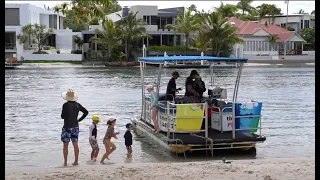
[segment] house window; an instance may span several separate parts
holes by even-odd
[[[49,28],[57,29],[57,15],[49,15]]]
[[[166,21],[166,17],[161,17],[161,28],[164,29],[165,29],[165,25],[167,24]]]
[[[301,20],[300,30],[301,29],[303,29],[303,20]]]
[[[156,16],[151,16],[151,25],[157,25],[158,17]]]
[[[143,16],[143,21],[148,25],[150,25],[150,16]]]
[[[171,17],[167,17],[167,24],[172,24],[173,22],[173,18]]]
[[[304,20],[305,24],[304,22],[304,28],[309,28],[309,20]]]
[[[12,26],[19,26],[20,24],[20,15],[19,8],[5,8],[5,25]]]

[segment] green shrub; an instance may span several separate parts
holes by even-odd
[[[82,54],[82,50],[72,50],[72,52],[70,53],[75,54]]]
[[[39,51],[41,52],[36,51],[36,52],[31,53],[34,54],[48,54],[48,53],[44,51]]]

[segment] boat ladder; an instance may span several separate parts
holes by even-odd
[[[197,135],[193,133],[189,134],[192,136],[195,136],[201,138],[206,139],[206,146],[205,151],[206,149],[206,155],[208,155],[207,151],[209,146],[210,153],[211,151],[211,154],[212,158],[213,156],[213,139],[211,139],[211,138],[198,135]],[[210,141],[210,145],[208,146],[208,141]]]

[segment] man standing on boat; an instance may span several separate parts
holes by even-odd
[[[195,86],[195,78],[199,76],[198,72],[196,70],[192,70],[189,77],[187,77],[185,85],[186,90],[185,95],[185,100],[189,102],[190,101],[194,101],[200,97],[200,94],[196,91]]]
[[[76,102],[78,100],[78,96],[76,95],[72,89],[68,89],[68,91],[61,94],[62,98],[66,100],[67,102],[63,104],[61,116],[62,119],[64,119],[64,125],[62,129],[61,137],[61,141],[63,142],[63,144],[64,166],[67,166],[68,148],[68,146],[71,139],[74,149],[75,159],[73,165],[78,165],[79,148],[78,145],[79,126],[79,122],[83,120],[88,114],[88,111],[80,104]],[[78,121],[78,116],[80,110],[83,114],[82,116]]]
[[[181,88],[177,89],[176,88],[176,78],[177,80],[179,76],[180,76],[178,72],[176,71],[175,70],[172,74],[172,77],[169,82],[167,86],[166,95],[166,99],[167,101],[171,101],[175,99],[175,97],[177,90],[181,90]]]

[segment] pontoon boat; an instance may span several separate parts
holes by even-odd
[[[237,102],[238,89],[243,65],[249,59],[241,58],[227,58],[204,56],[168,56],[166,57],[143,57],[139,58],[141,74],[142,99],[142,107],[141,118],[133,118],[134,129],[137,134],[149,137],[162,146],[173,152],[185,154],[186,151],[211,151],[212,157],[214,149],[228,149],[237,148],[250,151],[256,155],[255,143],[264,142],[267,138],[261,135],[261,116],[262,102],[255,101],[241,102]],[[159,69],[156,90],[159,95],[159,99],[166,94],[159,93],[162,66],[167,62],[173,62],[177,60],[190,61],[198,61],[207,60],[210,64],[220,62],[237,63],[238,71],[237,77],[235,83],[232,102],[227,100],[227,89],[220,87],[214,85],[213,68],[211,68],[211,87],[207,89],[208,95],[198,102],[191,102],[185,98],[183,94],[177,94],[176,98],[172,101],[159,101],[159,106],[158,121],[161,132],[156,133],[153,131],[154,125],[152,120],[150,96],[145,92],[144,71],[146,64],[154,64],[159,65]]]

